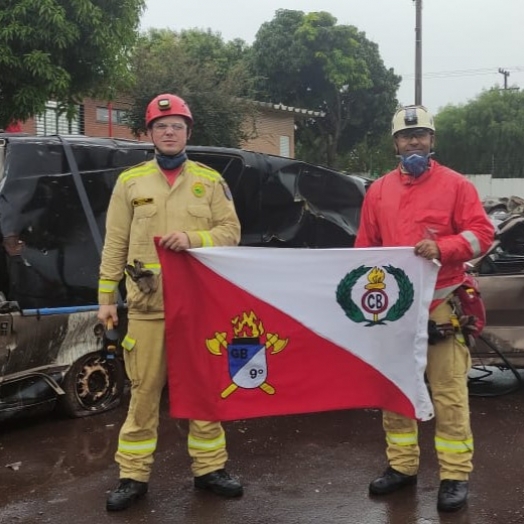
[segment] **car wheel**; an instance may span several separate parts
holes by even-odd
[[[119,358],[107,359],[99,352],[93,352],[85,355],[75,362],[68,371],[61,386],[65,393],[59,397],[59,402],[62,412],[71,417],[83,417],[104,412],[119,406],[124,387],[125,375],[124,366]]]

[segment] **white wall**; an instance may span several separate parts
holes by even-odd
[[[472,181],[479,193],[480,198],[483,199],[490,196],[495,197],[505,197],[516,196],[524,198],[524,178],[497,178],[493,179],[488,173],[487,175],[466,175],[468,179]]]

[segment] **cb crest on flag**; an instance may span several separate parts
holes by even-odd
[[[340,281],[336,291],[336,299],[348,318],[356,323],[366,322],[366,326],[384,325],[388,322],[399,320],[410,308],[414,301],[414,286],[402,269],[389,265],[382,267],[370,267],[362,265],[349,273]],[[390,293],[386,291],[387,274],[392,276],[398,289],[398,298],[391,306]],[[367,274],[367,283],[363,287],[363,291],[360,300],[360,308],[353,299],[352,292],[361,278]]]
[[[222,356],[222,349],[227,350],[229,374],[232,381],[230,385],[222,391],[221,398],[225,399],[239,388],[248,389],[258,388],[270,395],[275,394],[275,389],[267,381],[268,371],[266,354],[269,349],[271,355],[279,353],[287,346],[289,339],[281,339],[277,333],[267,333],[264,340],[265,329],[262,322],[258,318],[252,310],[248,315],[245,311],[241,316],[236,317],[231,320],[234,336],[228,344],[226,332],[215,332],[214,337],[206,340],[206,346],[209,352],[218,356]]]

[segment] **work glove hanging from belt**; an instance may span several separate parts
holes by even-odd
[[[127,264],[125,267],[125,272],[137,285],[142,293],[149,294],[157,290],[157,279],[155,274],[150,270],[146,269],[141,261],[134,259],[134,265]]]

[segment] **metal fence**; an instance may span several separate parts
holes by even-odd
[[[482,175],[466,175],[469,180],[475,185],[481,199],[492,196],[493,197],[505,197],[516,196],[524,198],[524,178],[494,178],[489,174],[484,174]]]

